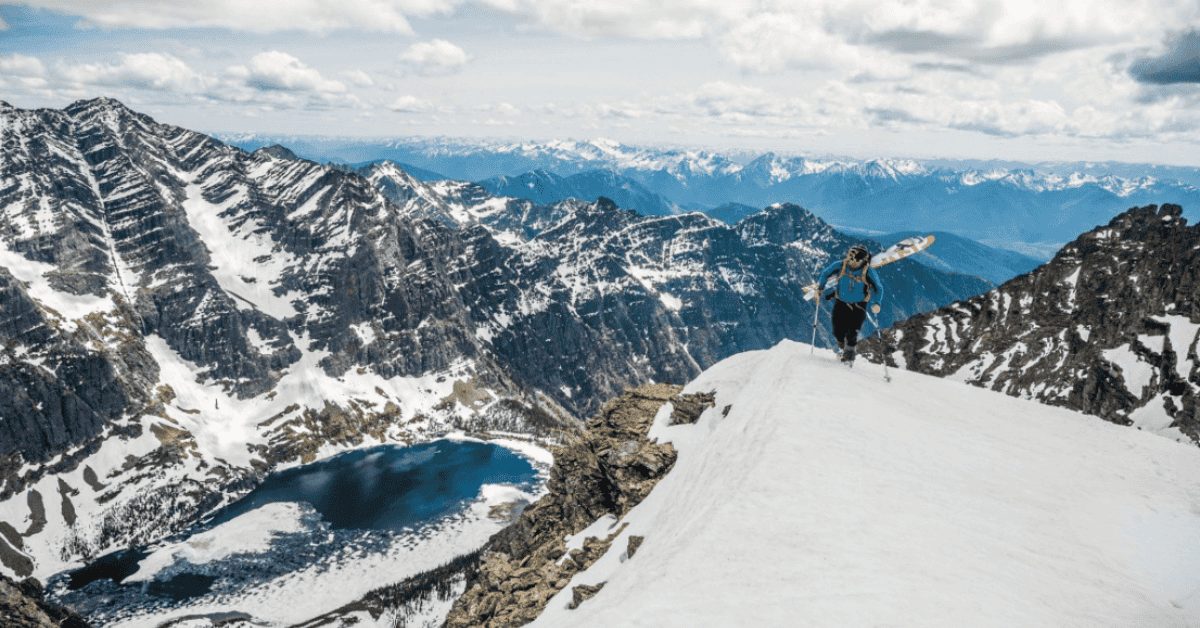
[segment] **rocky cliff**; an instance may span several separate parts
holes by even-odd
[[[713,404],[711,395],[679,395],[679,386],[655,385],[634,389],[606,404],[597,415],[588,421],[583,437],[557,450],[549,485],[549,494],[527,509],[514,524],[495,536],[484,549],[482,560],[464,594],[455,603],[447,619],[446,626],[516,626],[530,622],[540,614],[549,600],[567,585],[574,574],[587,568],[606,551],[619,532],[589,536],[584,529],[606,516],[621,517],[645,498],[676,461],[676,452],[671,445],[658,443],[647,436],[657,413],[669,402],[674,403],[672,422],[694,422],[702,411]],[[577,604],[596,592],[592,588],[578,587],[573,593]],[[637,537],[632,537],[624,551],[631,557],[637,550]],[[571,548],[564,539],[579,536]]]
[[[865,346],[877,355],[884,351],[892,361],[908,369],[964,381],[971,384],[1100,416],[1107,420],[1194,441],[1200,437],[1200,359],[1197,355],[1197,335],[1200,330],[1200,226],[1188,226],[1178,205],[1133,208],[1066,245],[1050,262],[989,292],[903,321],[881,339],[871,339]]]

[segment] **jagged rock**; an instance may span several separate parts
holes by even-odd
[[[715,405],[715,393],[696,393],[680,395],[672,399],[673,410],[669,419],[669,425],[694,424],[705,410]]]
[[[989,292],[904,321],[883,337],[869,339],[860,346],[877,360],[883,353],[906,368],[928,374],[954,376],[975,385],[1092,414],[1122,425],[1134,422],[1148,429],[1176,428],[1194,440],[1200,437],[1200,359],[1196,354],[1197,331],[1200,327],[1200,226],[1188,226],[1177,204],[1132,208],[1065,246],[1050,262]]]
[[[675,462],[675,451],[670,445],[649,441],[647,434],[659,409],[667,402],[678,398],[680,387],[660,384],[634,389],[607,403],[587,424],[587,428],[578,438],[556,450],[546,496],[525,510],[515,523],[494,536],[486,546],[482,564],[463,596],[457,600],[448,617],[446,626],[518,626],[536,619],[547,602],[569,583],[571,576],[587,568],[606,552],[623,530],[624,524],[604,538],[585,538],[581,547],[567,553],[564,537],[577,533],[605,514],[624,515],[647,495]],[[630,549],[637,550],[631,539]]]
[[[606,583],[602,582],[595,585],[579,585],[572,588],[572,601],[568,604],[568,608],[575,609],[579,607],[583,602],[597,594],[603,587]]]
[[[644,537],[637,535],[630,535],[626,552],[626,556],[629,558],[633,557],[644,541]]]

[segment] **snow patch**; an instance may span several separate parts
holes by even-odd
[[[196,565],[207,563],[240,553],[261,553],[270,549],[271,542],[277,535],[302,531],[304,527],[300,519],[306,510],[301,504],[290,502],[278,502],[267,504],[206,531],[194,535],[183,541],[165,546],[155,550],[139,563],[139,570],[127,579],[131,581],[145,581],[151,579],[162,570],[181,559]]]
[[[1142,360],[1140,356],[1131,351],[1128,344],[1102,351],[1104,359],[1120,368],[1127,390],[1136,397],[1141,398],[1145,388],[1149,386],[1156,372],[1156,367]]]
[[[262,226],[251,219],[233,229],[220,214],[243,202],[246,197],[245,190],[240,190],[218,205],[210,203],[203,196],[201,185],[193,183],[187,186],[183,206],[191,227],[197,231],[210,253],[211,273],[223,290],[235,297],[233,301],[241,308],[253,307],[277,319],[286,319],[298,314],[291,301],[300,296],[296,293],[276,294],[274,286],[287,269],[297,261],[273,241]]]

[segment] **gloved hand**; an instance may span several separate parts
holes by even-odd
[[[872,313],[877,314],[880,312],[881,308],[879,304],[873,304],[872,303],[871,308]]]

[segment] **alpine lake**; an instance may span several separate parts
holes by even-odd
[[[255,617],[247,594],[295,574],[304,573],[310,585],[322,579],[343,586],[356,575],[373,581],[359,586],[391,584],[385,578],[422,571],[401,563],[424,543],[449,544],[447,557],[471,552],[503,524],[486,520],[488,493],[498,493],[518,511],[535,498],[545,479],[546,467],[507,448],[487,442],[445,439],[409,446],[387,445],[352,451],[271,474],[259,486],[184,533],[149,547],[135,547],[103,555],[81,568],[52,577],[47,585],[52,599],[71,605],[97,625],[122,625],[192,607],[201,617]]]

